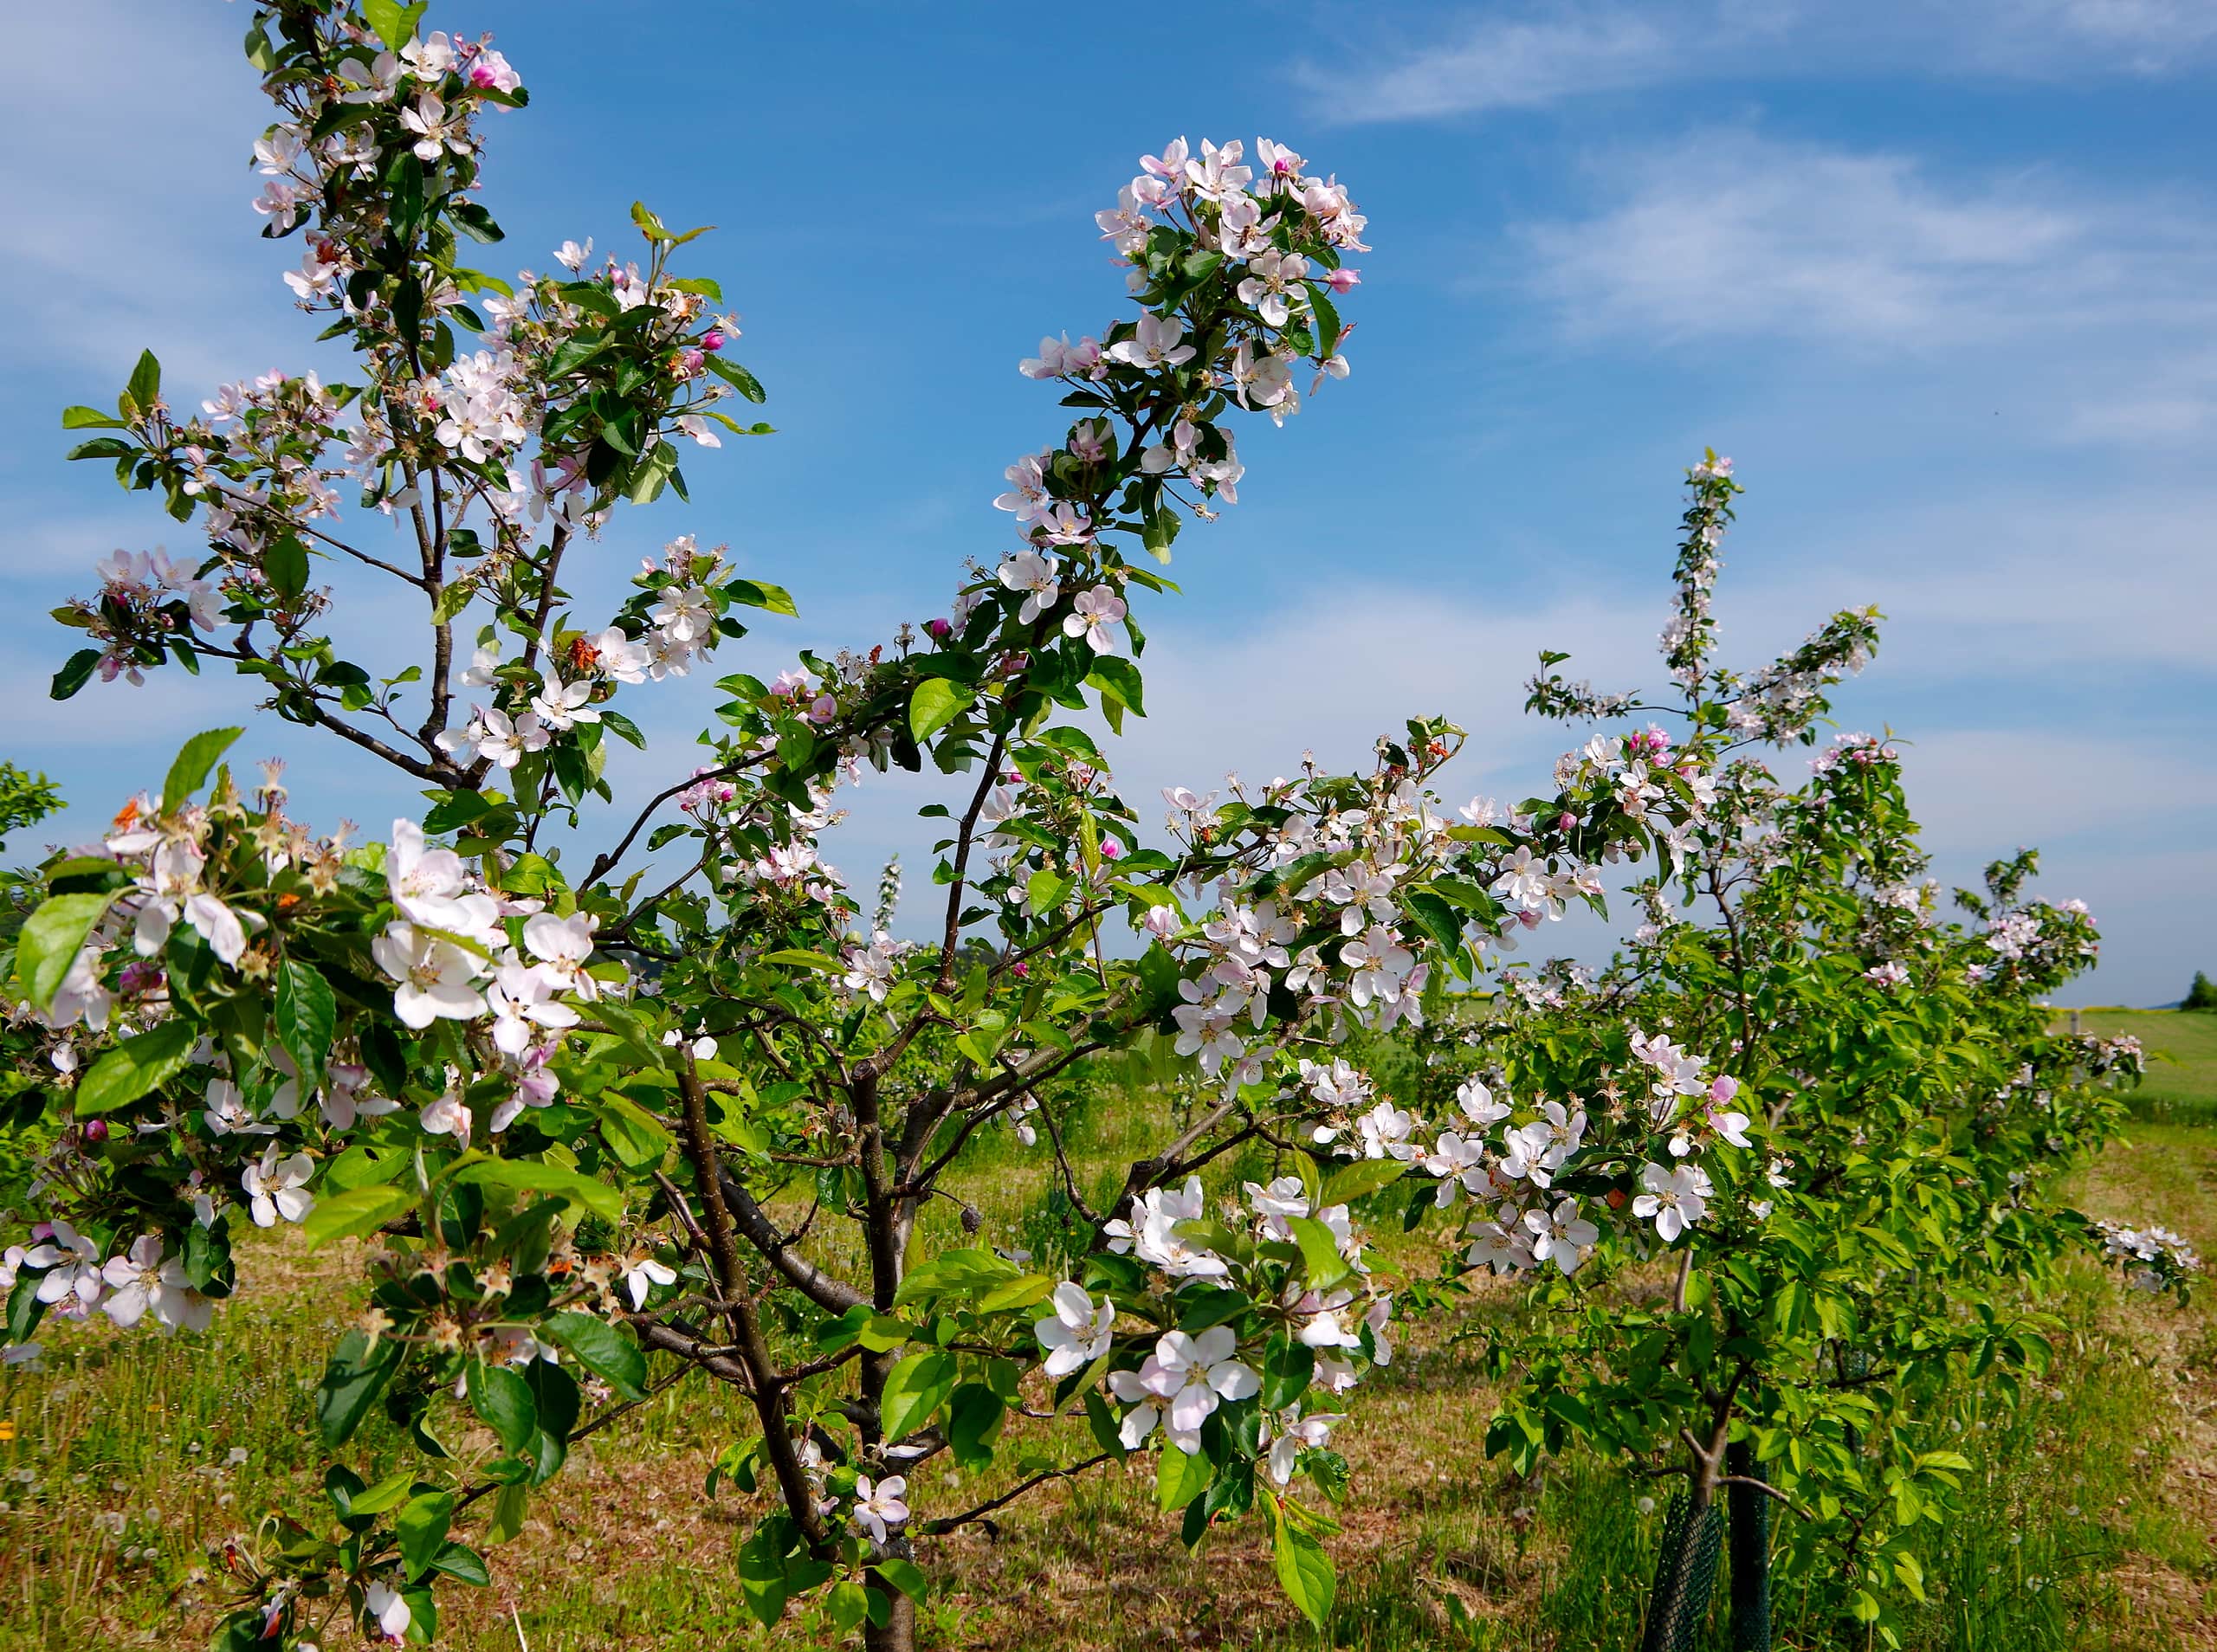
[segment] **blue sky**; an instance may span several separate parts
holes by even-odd
[[[2217,216],[2211,211],[2217,6],[2207,0],[1961,0],[1960,4],[1283,5],[1241,30],[1037,5],[635,5],[487,0],[432,6],[430,26],[495,34],[534,94],[531,109],[493,121],[487,200],[509,233],[488,265],[540,267],[565,236],[629,245],[628,204],[642,196],[673,223],[717,224],[692,267],[722,279],[780,434],[694,463],[694,504],[622,519],[578,588],[590,613],[667,534],[692,531],[794,590],[803,618],[763,627],[726,666],[773,671],[800,643],[866,643],[943,610],[961,559],[1005,550],[999,469],[1059,431],[1052,395],[1014,372],[1043,332],[1098,330],[1122,295],[1090,215],[1168,137],[1275,137],[1341,175],[1372,219],[1348,379],[1283,430],[1244,429],[1242,503],[1178,545],[1185,597],[1150,610],[1150,718],[1117,759],[1128,792],[1289,770],[1306,746],[1343,765],[1408,713],[1442,711],[1473,730],[1460,787],[1523,792],[1562,742],[1517,708],[1535,650],[1566,647],[1602,687],[1652,685],[1683,464],[1713,443],[1748,482],[1720,606],[1732,655],[1759,663],[1840,605],[1875,601],[1891,616],[1880,659],[1840,700],[1845,726],[1897,729],[1943,878],[2026,842],[2046,849],[2045,893],[2089,899],[2108,934],[2104,964],[2065,1001],[2168,1003],[2217,957]],[[256,240],[247,148],[268,118],[236,47],[244,7],[86,0],[21,17],[0,139],[13,256],[0,265],[0,469],[14,531],[0,570],[1,687],[20,710],[0,753],[47,769],[84,805],[57,833],[73,838],[162,770],[181,736],[246,713],[244,685],[213,676],[43,698],[68,639],[43,617],[113,548],[184,544],[174,523],[62,455],[61,404],[111,398],[142,345],[161,351],[176,400],[270,367],[326,366],[277,275],[297,254]],[[301,812],[382,825],[410,796],[269,720],[244,745],[290,757]],[[858,816],[837,855],[859,886],[889,845],[915,847],[915,782],[846,794]],[[699,680],[660,688],[643,715],[659,743],[617,777],[641,788],[679,771],[714,688]],[[51,65],[97,62],[97,101]]]

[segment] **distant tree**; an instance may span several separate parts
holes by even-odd
[[[2181,1007],[2189,1010],[2217,1010],[2217,983],[2213,983],[2206,972],[2197,971]]]

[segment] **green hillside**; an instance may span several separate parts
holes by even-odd
[[[2102,1036],[2130,1035],[2141,1039],[2149,1056],[2145,1080],[2132,1099],[2135,1115],[2180,1122],[2217,1122],[2217,1011],[2137,1010],[2100,1006],[2078,1011],[2080,1030]],[[2068,1030],[2070,1012],[2059,1012],[2056,1030]]]

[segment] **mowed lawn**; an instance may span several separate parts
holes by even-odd
[[[2141,1040],[2148,1056],[2145,1078],[2132,1099],[2136,1117],[2217,1125],[2217,1011],[2149,1010],[2097,1007],[2078,1011],[2080,1031],[2104,1036],[2130,1035]],[[2059,1012],[2058,1029],[2067,1029],[2069,1011]]]
[[[229,1588],[219,1555],[273,1505],[320,1520],[310,1394],[324,1353],[341,1326],[359,1252],[308,1253],[291,1235],[242,1247],[253,1288],[204,1336],[164,1339],[94,1326],[50,1333],[46,1371],[0,1377],[0,1652],[202,1648]],[[2185,1309],[2120,1290],[2112,1273],[2077,1264],[2047,1307],[2065,1320],[2052,1368],[2015,1408],[1983,1399],[1952,1436],[1974,1463],[1961,1513],[1930,1534],[1923,1558],[1930,1602],[1909,1612],[1904,1642],[1916,1652],[2217,1651],[2217,1291]],[[1339,1438],[1355,1471],[1335,1549],[1342,1586],[1327,1645],[1393,1652],[1630,1652],[1661,1524],[1644,1487],[1580,1455],[1522,1480],[1482,1450],[1492,1398],[1476,1347],[1488,1320],[1521,1312],[1514,1289],[1482,1291],[1456,1324],[1413,1329]],[[769,1629],[747,1614],[734,1561],[760,1500],[701,1491],[715,1454],[752,1430],[746,1407],[694,1379],[579,1449],[514,1543],[491,1552],[493,1585],[446,1592],[440,1645],[475,1652],[795,1652],[840,1644],[828,1620],[798,1607]],[[1150,1465],[1142,1458],[1015,1504],[999,1526],[926,1545],[945,1591],[922,1616],[925,1646],[989,1652],[1314,1649],[1320,1642],[1281,1598],[1255,1521],[1186,1554],[1153,1501]],[[2148,1117],[2086,1177],[2082,1202],[2095,1215],[2172,1226],[2217,1256],[2217,1129]],[[1059,1236],[1047,1164],[1009,1142],[965,1180],[994,1238],[1051,1256]],[[2084,1014],[2089,1030],[2130,1030],[2175,1057],[2149,1093],[2192,1101],[2217,1094],[2217,1020],[2120,1011],[2113,1025]],[[1782,1585],[1776,1607],[1781,1649],[1875,1646]],[[1110,1092],[1081,1120],[1094,1166],[1105,1175],[1140,1138],[1117,1127],[1153,1099]],[[940,1459],[916,1475],[912,1499],[925,1513],[973,1506],[1013,1474],[959,1475]],[[417,1459],[378,1417],[344,1454],[370,1480]],[[1092,1449],[1070,1425],[1024,1424],[1026,1447],[1078,1457]],[[1396,1271],[1431,1272],[1438,1251],[1381,1234]],[[449,1442],[462,1457],[490,1449],[456,1419]],[[318,1637],[326,1650],[361,1644],[341,1622]],[[1705,1648],[1729,1645],[1719,1611]]]

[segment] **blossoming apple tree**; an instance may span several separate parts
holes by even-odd
[[[286,1512],[237,1551],[225,1646],[434,1638],[442,1582],[475,1582],[577,1442],[681,1383],[728,1384],[756,1414],[712,1478],[769,1493],[738,1565],[766,1622],[805,1593],[875,1647],[910,1645],[929,1546],[1029,1490],[1143,1450],[1186,1540],[1259,1510],[1289,1595],[1320,1622],[1331,1600],[1328,1505],[1346,1475],[1328,1442],[1366,1369],[1391,1359],[1390,1313],[1349,1208],[1407,1166],[1305,1152],[1350,1116],[1361,1081],[1331,1050],[1347,1027],[1412,1024],[1500,932],[1565,899],[1600,900],[1595,861],[1684,840],[1710,801],[1700,771],[1613,755],[1572,760],[1529,819],[1446,817],[1427,786],[1462,732],[1419,720],[1359,774],[1302,771],[1218,804],[1177,792],[1169,846],[1149,847],[1076,713],[1144,714],[1139,616],[1183,523],[1236,500],[1235,426],[1285,420],[1348,365],[1338,347],[1365,223],[1343,187],[1278,145],[1167,145],[1099,216],[1135,312],[1023,364],[1071,410],[1060,437],[1007,468],[1016,545],[962,582],[947,614],[871,648],[726,676],[708,762],[643,799],[615,796],[607,741],[644,742],[625,707],[721,657],[790,597],[685,534],[645,561],[616,611],[585,614],[561,582],[624,533],[629,509],[686,493],[684,456],[767,429],[728,410],[766,393],[727,352],[740,333],[713,279],[681,271],[693,240],[640,206],[636,260],[566,243],[554,272],[500,279],[462,261],[501,232],[478,195],[486,126],[527,94],[501,52],[434,31],[398,0],[274,0],[255,11],[246,48],[280,116],[255,146],[265,235],[301,248],[287,285],[355,362],[346,381],[275,372],[178,407],[147,353],[113,409],[69,409],[80,448],[191,527],[198,553],[119,552],[59,618],[84,635],[54,693],[226,661],[275,713],[419,782],[430,809],[366,843],[296,821],[279,769],[234,772],[235,726],[198,735],[94,845],[54,859],[7,962],[11,1108],[48,1129],[33,1225],[5,1255],[8,1359],[28,1364],[58,1323],[198,1330],[244,1285],[233,1244],[249,1226],[361,1241],[369,1291],[316,1388],[328,1507]],[[1113,1210],[1084,1206],[1052,1087],[1080,1062],[1158,1033],[1187,1059],[1205,1104],[1129,1166]],[[927,762],[947,781],[929,938],[895,941],[823,858],[841,788]],[[1072,1277],[1054,1278],[923,1219],[986,1131],[1044,1133],[1063,1184],[1101,1236]],[[416,604],[418,648],[357,660],[338,619],[376,587]],[[1200,1172],[1250,1141],[1283,1144],[1297,1172],[1212,1206]],[[916,1507],[909,1475],[940,1454],[1005,1484],[975,1507]],[[372,1484],[350,1465],[372,1416],[420,1449],[419,1464]],[[1054,1416],[1083,1417],[1089,1451],[1062,1453]]]
[[[1453,1124],[1427,1147],[1414,1116],[1364,1119],[1367,1151],[1405,1158],[1438,1179],[1439,1204],[1470,1199],[1458,1267],[1530,1280],[1529,1313],[1494,1340],[1490,1359],[1509,1387],[1487,1440],[1524,1471],[1575,1441],[1619,1456],[1635,1474],[1682,1478],[1647,1618],[1646,1647],[1681,1647],[1703,1617],[1719,1545],[1718,1498],[1730,1502],[1735,1647],[1768,1646],[1769,1503],[1794,1513],[1781,1552],[1798,1582],[1837,1578],[1837,1604],[1893,1642],[1896,1591],[1922,1594],[1916,1531],[1944,1517],[1963,1459],[1943,1436],[1943,1401],[1975,1379],[2010,1391],[2046,1362],[2053,1321],[2030,1300],[2062,1256],[2091,1238],[2146,1287],[2183,1286],[2196,1263],[2173,1235],[2093,1226],[2063,1202],[2061,1180],[2110,1136],[2121,1113],[2111,1090],[2138,1071],[2131,1042],[2049,1037],[2040,998],[2090,964],[2097,939],[2084,906],[2025,900],[2030,851],[1988,868],[1986,894],[1956,893],[1969,924],[1943,920],[1889,741],[1851,734],[1822,749],[1798,788],[1778,782],[1755,750],[1812,743],[1831,687],[1876,649],[1876,614],[1844,611],[1783,659],[1748,674],[1716,665],[1712,597],[1737,482],[1713,454],[1694,468],[1664,655],[1677,694],[1660,705],[1565,681],[1550,653],[1531,686],[1531,707],[1552,717],[1672,716],[1678,727],[1596,737],[1562,771],[1606,765],[1628,807],[1675,765],[1703,776],[1704,809],[1661,844],[1667,861],[1633,889],[1647,916],[1632,948],[1600,972],[1561,962],[1511,975],[1491,1020],[1433,1024],[1432,1099]],[[1642,1271],[1670,1249],[1668,1274]]]

